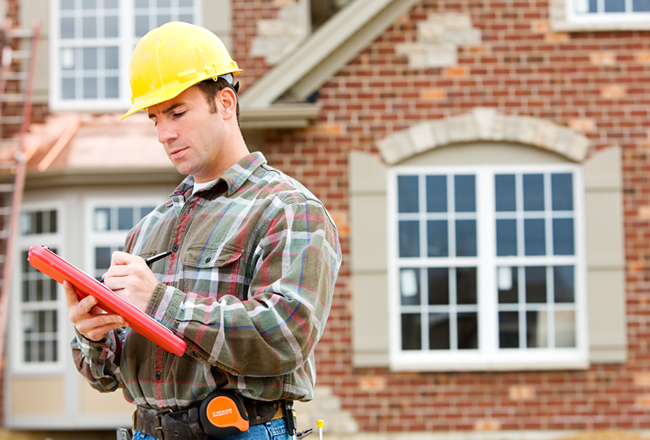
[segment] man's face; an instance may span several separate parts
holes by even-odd
[[[221,116],[221,110],[217,102],[217,113],[210,113],[210,108],[203,94],[198,87],[194,86],[189,88],[176,97],[147,109],[149,118],[156,124],[159,142],[163,145],[168,156],[180,173],[192,175],[197,183],[202,183],[217,179],[220,175],[215,175],[219,167],[219,157],[222,150],[226,127]]]

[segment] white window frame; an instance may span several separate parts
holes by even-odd
[[[11,305],[11,361],[12,374],[28,374],[61,373],[64,369],[69,349],[69,341],[65,340],[68,320],[67,307],[65,301],[65,293],[61,285],[57,283],[57,300],[26,305],[22,301],[22,287],[21,254],[32,246],[41,245],[56,248],[58,254],[65,258],[66,254],[65,242],[63,233],[65,221],[63,202],[53,201],[46,203],[24,203],[20,212],[57,210],[57,232],[53,234],[23,235],[17,233],[12,272],[12,289],[14,293]],[[23,327],[23,311],[54,310],[57,314],[57,360],[53,362],[24,362]]]
[[[432,371],[540,369],[576,369],[587,368],[589,360],[586,284],[585,223],[584,214],[584,181],[581,167],[573,164],[549,164],[543,165],[440,167],[392,167],[387,172],[388,263],[389,307],[389,360],[392,371]],[[445,175],[472,174],[476,176],[477,242],[477,257],[413,258],[406,262],[398,257],[398,223],[397,176],[410,174]],[[494,174],[555,173],[568,172],[573,174],[574,227],[575,255],[570,257],[549,255],[537,257],[526,256],[506,257],[496,257],[496,218],[494,188]],[[401,341],[399,268],[410,267],[451,267],[466,266],[477,267],[478,341],[479,349],[473,350],[401,351]],[[575,265],[575,302],[576,348],[542,349],[499,349],[497,273],[497,266],[550,266],[565,264]],[[551,238],[547,232],[547,243]]]
[[[95,247],[122,247],[129,231],[125,230],[114,230],[102,232],[94,230],[94,212],[96,208],[111,207],[109,208],[126,207],[138,207],[151,206],[156,207],[166,201],[158,195],[147,196],[143,195],[132,197],[88,197],[85,203],[85,218],[87,219],[85,227],[86,246],[85,251],[87,256],[86,261],[85,272],[95,277],[96,260]]]
[[[580,2],[589,0],[565,0],[565,10],[567,22],[577,24],[614,24],[618,23],[622,24],[645,23],[650,23],[650,12],[632,12],[632,0],[626,0],[626,12],[622,13],[608,13],[604,12],[604,0],[598,0],[599,4],[599,12],[595,13],[584,13],[582,14],[576,13],[577,5]]]
[[[115,38],[100,38],[89,40],[77,39],[61,40],[60,35],[60,0],[50,0],[50,47],[49,104],[51,109],[55,111],[124,111],[131,107],[131,95],[128,71],[132,52],[140,38],[135,36],[135,0],[118,0],[119,21],[119,36]],[[62,46],[78,48],[89,47],[118,47],[119,77],[119,97],[114,99],[83,99],[65,100],[61,98],[61,64],[60,53]],[[194,0],[194,23],[201,26],[202,12],[202,0]]]

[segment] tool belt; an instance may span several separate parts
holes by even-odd
[[[159,440],[204,440],[209,438],[202,428],[200,421],[200,402],[184,410],[177,411],[152,409],[138,406],[133,416],[134,420],[134,428],[141,432]],[[283,417],[284,401],[269,402],[252,400],[239,395],[244,404],[251,426],[265,423],[277,418]]]

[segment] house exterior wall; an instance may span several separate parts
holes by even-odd
[[[263,150],[270,163],[295,176],[323,200],[338,224],[344,256],[328,328],[317,349],[319,386],[330,388],[339,399],[342,409],[351,413],[360,432],[512,430],[627,429],[648,429],[650,366],[647,353],[648,267],[647,239],[650,231],[650,201],[647,180],[649,135],[648,102],[650,32],[552,32],[549,21],[549,4],[545,1],[443,1],[423,0],[321,88],[319,102],[325,107],[318,123],[304,131],[266,131]],[[349,265],[350,240],[347,168],[350,150],[380,155],[376,144],[389,134],[409,128],[419,122],[462,114],[476,107],[491,107],[506,115],[525,115],[548,120],[583,133],[591,140],[590,153],[613,146],[622,147],[624,191],[628,358],[624,364],[593,365],[586,370],[483,373],[394,373],[385,368],[354,368],[352,362],[352,286]],[[453,13],[470,18],[471,28],[480,30],[480,40],[457,44],[457,63],[443,67],[411,66],[408,54],[399,49],[400,45],[418,42],[418,24],[437,14]],[[235,45],[235,58],[247,70],[251,61]],[[250,6],[251,2],[235,1],[234,10]],[[270,9],[260,8],[257,13],[264,14]]]

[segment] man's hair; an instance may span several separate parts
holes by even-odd
[[[218,110],[216,105],[215,98],[219,91],[225,88],[229,88],[232,89],[236,97],[236,114],[238,126],[240,127],[240,120],[239,101],[237,91],[234,86],[229,83],[223,78],[219,78],[216,80],[209,78],[196,84],[203,94],[209,106],[211,113],[217,113]]]

